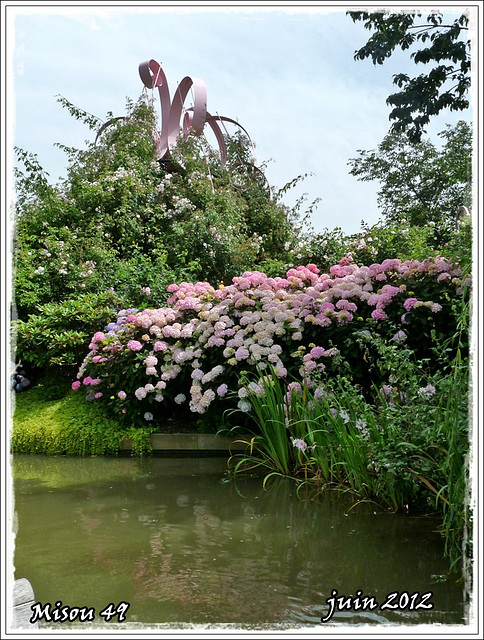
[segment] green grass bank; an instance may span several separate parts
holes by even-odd
[[[89,403],[79,394],[61,389],[55,389],[47,382],[15,395],[12,408],[11,453],[20,453],[58,455],[113,455],[117,454],[124,439],[129,438],[133,443],[133,452],[137,454],[149,453],[151,449],[150,436],[151,432],[149,428],[127,428],[106,415],[99,404]]]

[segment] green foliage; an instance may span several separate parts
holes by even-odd
[[[424,260],[430,256],[441,256],[446,258],[453,264],[460,265],[464,278],[472,272],[472,229],[469,217],[468,218],[458,225],[452,224],[452,228],[430,222],[421,226],[409,226],[405,224],[391,224],[380,221],[371,227],[362,222],[362,231],[358,234],[347,237],[343,254],[354,263],[368,265],[381,262],[387,259],[416,260]]]
[[[405,74],[395,74],[393,82],[401,90],[389,96],[386,103],[394,107],[389,116],[393,122],[391,131],[395,133],[404,132],[412,142],[419,142],[431,117],[448,108],[454,111],[463,111],[470,105],[467,96],[470,85],[470,40],[465,40],[469,19],[467,14],[463,13],[450,24],[445,24],[441,13],[433,12],[428,15],[426,21],[420,22],[421,13],[404,11],[400,13],[349,11],[348,14],[354,22],[362,21],[365,28],[374,32],[365,45],[355,52],[355,60],[372,59],[373,63],[381,65],[399,48],[405,51],[414,48],[410,55],[416,64],[433,65],[429,71],[412,78]],[[416,45],[424,45],[419,49],[415,49]]]
[[[457,230],[453,233],[449,241],[444,244],[440,251],[441,255],[445,256],[454,263],[459,265],[465,276],[472,274],[473,241],[472,232],[472,226],[470,218],[466,218],[462,222],[458,224]]]
[[[454,220],[447,223],[429,221],[417,226],[413,226],[403,222],[380,221],[370,226],[362,221],[360,232],[348,236],[338,227],[317,233],[302,234],[297,243],[287,251],[283,259],[265,261],[258,264],[256,268],[273,277],[278,276],[283,277],[288,269],[299,264],[316,264],[321,272],[328,272],[332,266],[341,262],[369,266],[387,259],[414,260],[424,260],[430,256],[442,256],[448,258],[452,263],[460,266],[466,276],[472,272],[472,228],[470,218],[466,218],[460,223],[456,225]]]
[[[61,398],[52,399],[52,391],[41,384],[25,393],[16,395],[15,409],[13,417],[11,437],[11,453],[30,453],[52,455],[110,455],[118,453],[122,439],[133,438],[134,453],[144,453],[150,450],[149,429],[136,429],[122,428],[116,421],[105,415],[98,405],[87,403],[77,395],[71,392]]]
[[[259,372],[257,377],[242,378],[250,411],[243,407],[243,428],[232,427],[231,431],[251,434],[238,440],[246,445],[245,452],[234,454],[228,462],[234,475],[256,469],[265,470],[264,484],[277,475],[294,478],[298,485],[310,485],[319,490],[333,488],[352,493],[362,500],[374,502],[386,508],[406,512],[439,510],[443,517],[442,533],[445,539],[445,552],[450,561],[450,569],[456,569],[469,552],[471,513],[467,500],[469,435],[468,424],[468,379],[466,363],[456,360],[450,374],[429,377],[423,367],[382,348],[381,355],[383,366],[390,373],[393,384],[374,389],[373,398],[369,401],[351,379],[342,375],[322,379],[319,385],[282,381],[271,371]],[[234,422],[232,413],[227,421]]]
[[[16,293],[16,299],[23,299],[24,305],[16,309],[22,317],[13,322],[12,329],[16,361],[28,362],[37,367],[80,364],[85,354],[85,348],[94,332],[103,329],[123,307],[135,305],[138,310],[149,306],[163,306],[167,299],[166,287],[177,278],[191,280],[194,261],[185,268],[181,265],[176,273],[167,266],[165,255],[147,256],[137,252],[131,259],[114,264],[110,280],[111,286],[107,291],[98,293],[71,293],[59,301],[44,302],[56,284],[46,275],[25,281],[34,294],[26,307],[26,287]],[[26,316],[26,308],[32,308],[31,312]]]
[[[322,232],[316,233],[305,234],[289,253],[290,267],[296,266],[300,264],[316,264],[320,271],[324,272],[328,272],[332,265],[338,264],[348,251],[348,238],[344,233],[341,228],[337,227],[332,229],[325,228]]]
[[[178,144],[169,162],[156,162],[153,135],[156,123],[152,105],[142,98],[136,104],[128,100],[126,117],[109,119],[100,129],[95,142],[80,150],[64,147],[69,159],[67,179],[54,187],[50,185],[35,156],[17,149],[18,160],[24,164],[24,173],[17,169],[17,199],[15,211],[14,286],[19,317],[24,318],[37,306],[49,302],[59,302],[82,293],[100,293],[113,288],[134,297],[141,287],[152,287],[160,298],[166,284],[189,278],[208,280],[215,283],[232,278],[259,260],[278,258],[284,250],[284,245],[294,237],[293,213],[273,199],[261,172],[253,168],[248,147],[241,138],[230,141],[227,165],[222,167],[219,159],[201,139],[190,138]],[[100,123],[62,98],[62,105],[91,128]],[[125,306],[133,306],[137,301],[131,298]]]
[[[250,156],[244,142],[234,138],[229,144],[227,165],[223,166],[204,146],[202,139],[190,138],[179,143],[173,153],[172,162],[178,163],[179,171],[166,171],[160,186],[160,200],[165,212],[165,220],[161,223],[166,242],[169,264],[177,265],[181,255],[196,256],[199,263],[198,278],[216,284],[221,281],[227,282],[260,260],[277,259],[284,251],[285,244],[292,241],[295,235],[290,211],[270,196],[267,185],[261,178],[261,173],[252,166]]]
[[[62,106],[68,110],[70,114],[77,120],[81,121],[85,124],[92,130],[96,130],[100,128],[103,123],[101,119],[79,108],[74,105],[68,100],[65,97],[58,95],[57,100]]]
[[[379,181],[381,186],[378,195],[378,203],[382,213],[387,222],[393,225],[415,226],[424,227],[432,222],[439,227],[441,236],[448,240],[452,229],[455,228],[455,217],[460,205],[471,209],[471,187],[472,129],[466,122],[461,121],[453,128],[449,127],[439,135],[447,140],[440,151],[429,140],[411,144],[405,135],[398,133],[387,134],[376,150],[370,151],[357,150],[361,157],[349,159],[350,173],[363,181]]]
[[[427,477],[422,479],[435,495],[435,503],[442,511],[443,516],[442,531],[446,542],[445,551],[451,563],[451,569],[456,567],[462,560],[471,557],[472,535],[472,514],[469,502],[469,398],[468,390],[469,380],[468,363],[456,360],[453,365],[452,374],[442,381],[443,392],[441,396],[435,421],[433,425],[435,445],[415,454],[420,462],[425,455],[429,470]]]
[[[437,252],[432,249],[437,243],[434,223],[423,226],[392,225],[380,222],[370,227],[363,223],[361,231],[348,246],[349,252],[353,260],[358,263],[367,265],[387,259],[393,259],[398,257],[403,260],[421,260]]]
[[[35,155],[18,148],[14,148],[15,152],[19,161],[23,164],[26,174],[22,173],[16,166],[14,169],[14,174],[16,182],[16,190],[17,206],[20,207],[38,197],[49,197],[53,188],[49,185],[48,178],[48,173],[44,171]]]
[[[271,366],[268,373],[263,374],[261,370],[258,376],[252,380],[246,376],[241,378],[241,386],[246,390],[246,394],[249,399],[253,415],[249,416],[256,424],[255,434],[247,443],[248,455],[244,455],[234,466],[235,475],[242,465],[244,470],[263,467],[282,475],[289,475],[297,470],[289,438],[290,428],[288,424],[287,409],[285,402],[286,389],[279,381]],[[237,459],[237,454],[229,459],[229,464]],[[229,412],[229,422],[233,412]]]
[[[54,366],[79,365],[85,354],[85,348],[94,332],[103,328],[112,318],[121,302],[117,296],[110,292],[102,294],[86,294],[60,302],[46,303],[38,307],[35,314],[30,314],[27,320],[17,320],[13,326],[13,335],[16,340],[16,356],[18,361],[27,362],[37,367]]]
[[[167,303],[166,287],[173,282],[208,280],[216,284],[228,280],[261,260],[278,260],[297,233],[292,228],[296,215],[274,199],[262,173],[251,165],[250,149],[245,138],[229,140],[227,164],[223,167],[219,158],[201,139],[191,138],[180,142],[167,162],[156,162],[153,136],[156,120],[152,106],[143,95],[136,103],[128,100],[126,117],[116,118],[109,114],[105,123],[60,97],[59,102],[77,119],[98,132],[95,141],[82,150],[65,147],[69,162],[67,179],[51,186],[35,155],[16,149],[23,172],[16,168],[17,194],[14,215],[14,282],[17,350],[16,359],[39,366],[66,365],[78,362],[80,348],[122,308],[160,307]]]
[[[176,269],[169,266],[166,253],[154,251],[148,255],[136,250],[131,258],[121,261],[114,267],[111,278],[112,290],[116,292],[124,307],[135,307],[139,309],[162,306],[166,304],[168,295],[166,290],[168,285],[176,281],[191,280],[199,269],[199,264],[196,259],[184,260],[184,256],[179,256],[179,261]]]

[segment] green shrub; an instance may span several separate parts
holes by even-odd
[[[55,455],[102,455],[117,454],[123,439],[132,438],[135,453],[147,452],[151,448],[148,428],[134,430],[127,427],[121,427],[118,422],[107,416],[98,405],[87,403],[77,395],[71,392],[59,399],[50,399],[51,393],[42,384],[15,397],[15,408],[12,421],[11,446],[11,453],[21,453]]]
[[[13,325],[13,335],[16,352],[16,362],[21,361],[38,367],[76,365],[82,361],[86,345],[94,331],[102,329],[112,318],[121,303],[120,297],[108,292],[103,294],[86,294],[60,302],[46,303],[38,307],[36,314],[30,314],[27,320],[17,320]]]
[[[345,235],[340,228],[328,229],[318,233],[308,233],[298,239],[297,243],[288,250],[282,262],[287,268],[296,264],[315,263],[321,271],[325,271],[342,259],[361,265],[369,266],[376,263],[380,263],[387,259],[414,260],[423,260],[431,256],[442,256],[459,265],[466,275],[471,272],[472,249],[472,230],[470,220],[466,219],[458,226],[449,223],[443,230],[442,224],[438,229],[434,223],[418,226],[411,226],[406,223],[399,224],[380,221],[372,226],[362,223],[361,231],[355,234]],[[281,268],[275,275],[281,275],[286,270]]]
[[[128,298],[124,306],[136,306],[141,287],[151,287],[155,306],[161,304],[166,284],[185,280],[203,279],[218,284],[249,268],[257,261],[279,257],[298,234],[294,224],[297,215],[272,197],[265,182],[255,178],[260,172],[240,172],[240,166],[251,166],[250,148],[243,139],[231,140],[226,165],[198,139],[190,137],[176,146],[169,163],[156,161],[152,132],[156,125],[153,106],[143,97],[137,102],[128,101],[126,117],[115,120],[84,150],[63,147],[69,159],[67,180],[51,186],[35,155],[16,150],[24,171],[16,170],[17,187],[15,211],[14,272],[15,299],[19,317],[24,320],[41,304],[63,301],[85,293],[102,293],[111,288]],[[84,121],[92,128],[101,127],[100,122],[60,99],[73,116]]]

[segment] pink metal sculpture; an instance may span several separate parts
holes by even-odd
[[[218,143],[221,161],[224,165],[227,155],[225,141],[219,124],[225,122],[233,124],[241,128],[250,139],[248,132],[236,121],[228,117],[219,115],[213,116],[207,110],[207,93],[205,84],[202,80],[187,76],[180,82],[172,102],[166,77],[160,64],[152,59],[139,65],[139,73],[144,86],[150,89],[158,88],[161,107],[161,129],[158,133],[157,148],[157,159],[161,160],[168,157],[182,130],[184,139],[191,133],[197,136],[203,135],[205,125],[209,125]],[[193,93],[193,106],[184,110],[184,104],[190,89]]]
[[[227,150],[224,137],[220,125],[226,130],[224,123],[229,123],[237,126],[246,134],[252,146],[254,146],[246,129],[235,120],[228,117],[219,115],[213,116],[207,110],[207,92],[204,82],[197,78],[185,77],[178,86],[172,102],[166,77],[160,64],[153,59],[139,64],[139,74],[145,87],[152,90],[158,87],[161,109],[161,130],[154,132],[156,143],[156,159],[160,161],[167,160],[181,133],[185,140],[190,133],[199,136],[203,135],[206,124],[210,127],[216,139],[219,149],[221,163],[225,165],[227,158]],[[272,190],[263,172],[258,167],[251,163],[239,161],[233,167],[242,167],[242,170],[251,172],[252,176],[263,180],[271,201],[273,197]],[[102,125],[97,134],[95,144],[103,132],[117,121],[127,119],[122,116],[113,118]],[[190,90],[193,98],[193,105],[185,109],[184,104]]]

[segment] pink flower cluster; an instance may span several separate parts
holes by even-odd
[[[377,322],[386,320],[390,309],[407,324],[415,307],[425,306],[435,313],[442,309],[438,303],[418,300],[409,290],[423,280],[434,282],[435,289],[452,286],[456,292],[461,286],[460,270],[441,257],[422,261],[385,260],[382,264],[358,266],[347,259],[332,267],[329,273],[320,274],[315,265],[301,266],[288,271],[285,278],[271,278],[258,271],[248,271],[233,280],[231,285],[216,289],[206,282],[173,284],[167,288],[171,295],[167,307],[126,314],[117,324],[118,329],[107,336],[100,332],[95,334],[90,345],[91,350],[80,369],[78,380],[87,371],[92,371],[109,386],[109,378],[120,358],[140,358],[145,367],[137,370],[136,376],[148,376],[133,393],[138,400],[143,400],[152,394],[157,402],[163,402],[165,387],[174,388],[169,397],[187,396],[191,412],[204,413],[215,399],[226,395],[229,389],[227,383],[237,377],[237,371],[248,366],[262,370],[271,365],[278,377],[286,378],[289,366],[298,366],[301,378],[325,370],[324,360],[336,356],[337,350],[327,348],[324,328],[345,325],[356,319],[370,318]],[[300,351],[299,365],[290,356],[293,346],[308,344],[318,334],[324,345],[310,344],[310,349]],[[182,378],[188,381],[189,388],[182,388],[174,382]],[[110,387],[110,392],[120,397],[126,392]],[[401,331],[394,341],[402,341],[405,335]],[[189,375],[180,376],[182,371]]]

